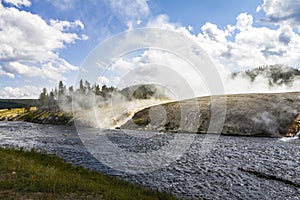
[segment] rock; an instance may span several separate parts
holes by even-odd
[[[300,130],[300,114],[299,114],[292,123],[288,129],[288,130],[285,136],[288,137],[292,137],[296,135]]]

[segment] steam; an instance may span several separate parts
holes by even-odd
[[[274,93],[291,92],[295,92],[299,91],[300,79],[300,72],[298,69],[290,67],[283,65],[272,65],[270,66],[266,66],[246,71],[243,71],[234,73],[228,72],[223,76],[223,80],[226,94],[253,93]]]
[[[134,85],[134,81],[142,79],[150,82],[154,80],[160,80],[162,76],[166,77],[171,82],[179,82],[181,81],[178,76],[170,75],[171,72],[176,72],[193,89],[193,93],[185,95],[185,99],[187,99],[201,96],[214,95],[219,95],[209,90],[207,86],[208,79],[209,80],[221,78],[224,88],[225,94],[263,93],[275,93],[299,91],[300,79],[300,71],[296,68],[291,67],[281,64],[265,66],[255,66],[258,68],[248,68],[240,69],[240,71],[233,72],[222,64],[216,62],[215,67],[219,73],[212,75],[212,77],[199,76],[191,64],[175,55],[162,50],[150,50],[143,51],[139,56],[134,55],[128,58],[120,58],[115,61],[107,71],[115,76],[112,78],[106,77],[111,80],[111,84],[118,84],[113,80],[123,80],[125,75],[129,74],[132,81],[128,80],[124,81],[130,85]],[[201,74],[207,66],[197,66]]]
[[[78,125],[98,128],[113,129],[122,125],[132,118],[135,113],[145,108],[176,100],[175,96],[165,88],[155,86],[155,92],[151,94],[151,97],[147,99],[137,99],[132,96],[138,90],[139,86],[129,88],[126,95],[121,94],[123,93],[118,92],[110,94],[111,98],[105,99],[100,96],[94,95],[93,93],[87,94],[74,93],[73,95],[72,103],[70,103],[64,99],[59,104],[60,108],[67,112],[73,112],[73,115]],[[295,104],[300,99],[300,95],[297,99],[291,100],[287,99],[280,102],[277,101],[273,102],[269,102],[270,106],[270,110],[263,110],[248,119],[256,124],[256,127],[275,136],[279,136],[284,130],[283,123],[287,117],[287,114],[291,119],[290,115],[296,115],[300,112],[295,105],[291,107],[291,103]],[[267,77],[259,74],[253,82],[247,77],[241,75],[230,79],[227,81],[232,85],[225,85],[227,89],[234,89],[230,86],[235,86],[236,90],[231,90],[235,93],[243,93],[243,86],[247,86],[247,92],[262,92],[261,87],[265,87],[264,92],[270,92],[269,88],[274,89],[271,91],[283,91],[287,88],[293,89],[294,84],[299,80],[297,76],[291,81],[289,85],[283,84],[279,85],[269,85],[269,81]],[[275,108],[280,106],[280,110],[284,111],[284,113],[275,113],[271,110]]]
[[[59,101],[59,107],[65,112],[72,112],[77,125],[98,128],[109,129],[113,129],[119,127],[133,117],[135,113],[143,109],[151,106],[158,105],[164,103],[171,102],[174,96],[164,88],[162,87],[151,85],[146,86],[144,85],[139,85],[137,86],[129,87],[125,90],[113,92],[108,94],[109,98],[104,98],[93,93],[84,94],[79,92],[74,92],[72,95],[72,102],[68,101],[68,98],[64,95],[62,95]],[[144,91],[144,94],[138,93],[140,87],[151,87],[150,91]],[[142,99],[137,95],[144,95]],[[151,92],[151,94],[146,94]]]
[[[292,137],[282,138],[279,140],[286,142],[293,140],[298,140],[300,137],[300,131],[298,131],[295,136]]]
[[[152,99],[149,99],[145,100],[139,100],[127,101],[123,101],[115,105],[110,105],[96,109],[96,116],[98,128],[114,128],[119,127],[123,124],[125,123],[132,118],[135,113],[143,109],[152,106],[157,105],[168,102],[170,101],[166,100]]]
[[[270,133],[275,136],[280,136],[279,131],[281,127],[278,126],[280,126],[278,122],[277,124],[278,118],[278,116],[275,116],[270,113],[271,112],[264,111],[261,113],[259,113],[251,119],[251,120],[255,122],[255,124],[261,128],[264,128],[266,132]]]
[[[118,92],[109,94],[110,98],[106,99],[93,93],[83,94],[76,92],[72,93],[72,104],[64,97],[59,103],[60,108],[67,112],[72,112],[77,124],[84,126],[109,129],[119,127],[132,118],[135,113],[145,108],[156,105],[173,101],[179,99],[167,88],[155,85],[150,86],[156,89],[149,95],[142,98],[137,98],[133,95],[139,94],[140,85],[123,88],[122,92]],[[244,72],[231,73],[223,71],[222,77],[226,94],[257,93],[275,93],[299,91],[300,79],[300,75],[299,70],[280,65],[269,66],[255,70]],[[300,94],[298,99],[286,99],[282,101],[269,101],[270,106],[248,119],[254,122],[256,127],[275,136],[279,136],[285,129],[284,125],[290,123],[286,119],[290,119],[299,114],[300,101]],[[190,79],[188,81],[195,90],[195,94],[200,97],[201,96],[211,95],[203,85],[206,85],[202,81]],[[281,113],[276,113],[271,109],[280,108]],[[186,98],[191,98],[195,96],[186,96]],[[201,84],[203,87],[196,87]]]

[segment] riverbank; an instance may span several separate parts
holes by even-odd
[[[158,167],[157,162],[162,162],[161,168],[151,172],[136,174],[121,172],[102,164],[103,157],[98,160],[89,152],[79,136],[75,127],[70,126],[45,125],[23,122],[0,122],[0,146],[13,147],[28,149],[36,149],[40,151],[45,151],[50,154],[55,154],[76,166],[81,166],[88,169],[120,178],[124,180],[157,190],[170,192],[176,196],[188,199],[243,199],[247,200],[258,199],[297,199],[300,189],[294,185],[300,185],[300,173],[299,162],[300,140],[281,140],[276,138],[256,137],[243,137],[219,136],[215,142],[207,140],[210,135],[198,134],[178,133],[178,138],[174,140],[175,134],[160,134],[150,131],[151,137],[144,138],[132,135],[130,133],[146,135],[142,132],[137,131],[125,133],[121,130],[109,130],[105,132],[111,141],[114,148],[130,153],[158,152],[153,155],[154,162],[148,162],[149,166]],[[104,145],[96,139],[94,152],[109,156],[108,161],[114,166],[123,165],[128,159],[112,152],[110,148],[97,148]],[[168,155],[179,155],[173,148],[190,145],[177,160],[165,166],[166,161],[161,159],[160,149],[165,151],[165,147],[169,148]],[[138,154],[129,158],[131,163],[140,163],[142,158]],[[188,138],[195,137],[191,145],[191,140],[183,140],[189,134]]]
[[[151,190],[141,186],[129,183],[119,179],[95,172],[90,171],[80,167],[76,167],[53,155],[49,155],[42,153],[38,153],[34,151],[27,151],[21,150],[0,148],[0,199],[118,199],[122,200],[127,199],[176,199],[173,195],[167,194]]]
[[[23,116],[18,116],[20,117],[16,120],[21,120],[29,122],[43,124],[62,125],[74,125],[74,123],[72,113],[68,112],[59,111],[39,110],[35,110],[37,111],[30,112]]]
[[[0,109],[0,121],[15,121],[24,116],[32,112],[37,110],[37,108],[35,107],[31,107],[27,109],[25,108],[18,108]]]
[[[242,136],[282,137],[295,135],[298,128],[292,129],[295,131],[289,131],[292,123],[300,112],[300,92],[292,92],[290,93],[277,93],[255,94],[242,94],[226,95],[226,117],[222,132],[223,135]],[[192,116],[197,119],[199,129],[194,132],[201,133],[207,133],[211,116],[211,97],[200,97],[195,99],[168,103],[157,106],[153,106],[142,110],[136,113],[131,119],[121,126],[122,129],[145,130],[150,131],[173,132],[190,132],[189,129],[194,130],[194,124],[189,124],[189,122],[193,120],[185,119],[181,120],[181,108],[185,109],[186,116]],[[219,105],[219,101],[216,101],[216,108],[224,105]],[[163,110],[166,114],[162,114],[161,110]],[[186,122],[183,127],[182,122]]]
[[[275,137],[292,137],[300,130],[299,119],[296,119],[300,112],[300,92],[293,92],[289,93],[246,94],[226,95],[226,117],[221,134],[233,136],[252,136]],[[126,129],[166,132],[186,132],[203,133],[207,133],[210,121],[211,113],[211,97],[199,97],[199,98],[177,102],[164,103],[156,106],[151,106],[134,113],[132,119],[131,116],[118,128]],[[42,124],[67,125],[74,125],[73,114],[60,111],[38,110],[30,110],[22,108],[7,110],[0,110],[0,120],[17,121],[24,121]],[[79,116],[78,121],[81,125],[91,127],[95,124],[94,114],[87,115],[88,111],[84,115]],[[186,119],[188,125],[182,126],[181,113],[182,104],[186,109],[187,116],[192,116],[199,121],[195,124],[190,122],[194,120]],[[118,116],[107,116],[101,116],[98,121],[100,124],[111,120],[110,124],[114,124]],[[127,115],[130,111],[122,113],[121,118]],[[215,105],[218,107],[218,100]]]
[[[43,124],[64,125],[73,125],[74,123],[72,114],[60,111],[39,110],[35,107],[31,107],[27,109],[23,108],[4,109],[0,110],[0,121],[25,121],[35,123]]]

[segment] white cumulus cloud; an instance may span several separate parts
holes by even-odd
[[[253,21],[253,17],[250,15],[246,13],[242,13],[235,19],[237,20],[237,24],[236,25],[237,29],[242,30],[240,31],[245,31],[252,27]]]
[[[13,73],[7,72],[3,70],[2,66],[0,66],[0,76],[6,76],[10,78],[14,78],[15,77]]]
[[[223,28],[209,22],[205,23],[198,34],[192,34],[188,27],[185,27],[175,23],[171,23],[167,15],[160,15],[148,22],[148,27],[162,28],[175,31],[190,38],[200,45],[209,55],[215,64],[221,75],[226,92],[231,93],[257,92],[262,91],[266,92],[270,91],[268,80],[263,76],[257,78],[255,83],[242,77],[233,80],[230,75],[233,70],[238,71],[244,71],[245,69],[254,68],[265,65],[282,64],[298,68],[300,59],[300,35],[288,24],[277,27],[255,27],[253,23],[254,17],[246,13],[242,13],[236,17],[236,24],[229,24]],[[198,94],[205,94],[205,87],[201,88],[198,79],[193,79],[193,74],[188,65],[182,62],[181,58],[162,52],[158,52],[154,50],[149,50],[138,56],[129,59],[121,58],[115,62],[110,70],[123,81],[127,77],[128,81],[140,78],[141,81],[152,80],[155,76],[159,77],[163,67],[156,66],[155,63],[169,67],[179,72],[192,85],[197,86],[198,90]],[[299,82],[295,81],[292,87],[286,86],[274,87],[271,91],[293,91]],[[165,77],[172,78],[168,74],[164,74]],[[126,73],[126,76],[121,75]]]
[[[8,99],[13,98],[29,98],[36,99],[38,96],[41,90],[41,88],[34,86],[26,85],[22,87],[6,87],[2,90],[0,92],[0,98]]]
[[[110,80],[104,76],[100,76],[99,78],[98,76],[98,81],[96,82],[100,85],[108,85],[110,82]]]
[[[113,12],[115,17],[117,17],[121,22],[122,20],[126,26],[127,24],[128,29],[132,29],[135,25],[139,25],[142,21],[141,20],[146,18],[148,17],[150,13],[150,9],[147,0],[108,0],[108,2]]]
[[[112,8],[120,17],[125,17],[131,19],[133,18],[138,19],[146,17],[149,15],[150,11],[147,1],[148,0],[111,0],[109,1]]]
[[[264,65],[279,64],[284,64],[295,67],[298,67],[300,52],[300,36],[295,32],[293,30],[291,26],[285,25],[274,29],[266,27],[254,27],[252,23],[254,18],[250,15],[242,12],[237,18],[236,25],[228,25],[226,28],[220,29],[215,24],[207,23],[201,28],[202,32],[198,34],[197,38],[194,40],[202,46],[216,63],[220,63],[224,66],[231,69],[242,70],[246,68],[251,68]],[[233,26],[238,30],[234,30]]]
[[[31,5],[31,2],[28,0],[3,0],[4,2],[12,5],[17,6],[15,7],[27,6],[27,7]]]
[[[266,14],[266,21],[279,25],[287,24],[293,26],[295,26],[299,28],[300,24],[300,0],[264,0],[263,4],[258,7],[257,11],[263,10]]]
[[[4,7],[1,3],[0,5],[0,56],[0,60],[3,64],[3,70],[7,73],[19,74],[25,76],[38,76],[47,79],[54,79],[63,78],[62,73],[72,70],[76,70],[77,68],[59,56],[59,50],[65,48],[65,45],[75,43],[76,40],[84,40],[88,37],[84,35],[81,36],[71,30],[79,29],[80,30],[84,28],[84,26],[81,21],[77,20],[73,22],[54,20],[46,21],[39,16],[23,10],[20,10],[14,7]],[[45,71],[50,67],[51,71]]]

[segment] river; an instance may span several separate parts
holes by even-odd
[[[150,172],[134,174],[122,172],[112,169],[103,164],[93,157],[87,150],[81,141],[74,126],[73,127],[34,124],[25,122],[0,122],[0,146],[7,146],[22,147],[28,149],[34,148],[40,151],[45,151],[49,153],[54,153],[71,163],[119,177],[130,182],[141,184],[152,188],[173,193],[178,196],[190,199],[199,199],[199,197],[206,199],[300,199],[300,140],[294,140],[284,141],[277,138],[247,137],[242,137],[220,136],[210,151],[204,156],[200,150],[206,135],[196,135],[192,143],[184,154],[180,158],[169,165]],[[120,148],[126,149],[130,152],[148,151],[155,151],[164,146],[174,139],[174,134],[161,134],[152,132],[153,137],[147,138],[140,138],[131,136],[127,136],[120,130],[106,130],[109,135],[109,139]],[[189,134],[182,134],[183,138],[189,136]]]

